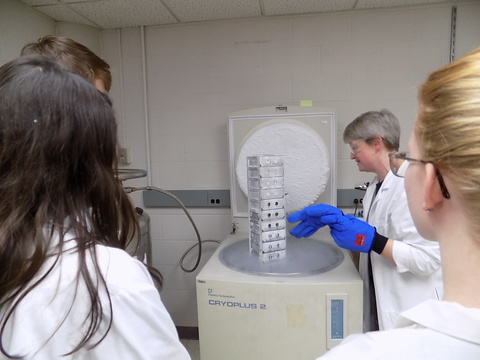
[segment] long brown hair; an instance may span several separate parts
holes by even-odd
[[[95,254],[95,245],[100,244],[123,249],[139,229],[134,210],[120,183],[115,177],[117,141],[116,123],[110,100],[82,78],[65,70],[54,61],[42,56],[25,56],[8,63],[0,68],[0,312],[0,351],[9,358],[2,341],[7,323],[23,298],[44,278],[33,279],[52,252],[58,261],[63,250],[66,233],[74,234],[80,264],[77,273],[77,282],[83,281],[88,289],[91,306],[87,319],[87,331],[80,342],[71,352],[75,352],[87,343],[99,329],[103,319],[110,319],[102,340],[110,328],[112,320],[111,314],[103,314],[102,305],[98,290],[107,286],[100,272]],[[92,256],[94,271],[86,267],[86,259]],[[112,310],[111,299],[105,308]]]

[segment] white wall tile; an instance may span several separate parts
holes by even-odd
[[[167,79],[154,82],[152,79],[154,76],[147,78],[148,90],[148,94],[149,112],[153,118],[156,118],[156,114],[161,113],[166,108],[172,108],[177,109],[182,106],[183,97],[182,96],[182,83],[177,80],[167,80]],[[156,68],[153,65],[152,68]]]
[[[105,30],[101,32],[102,50],[101,56],[105,60],[111,65],[109,61],[117,61],[118,63],[120,53],[119,52],[120,44],[118,39],[119,37],[118,30],[111,29],[113,30]]]
[[[198,243],[196,240],[187,241],[175,240],[152,240],[152,250],[154,262],[154,266],[161,268],[166,265],[173,266],[178,266],[180,259],[190,248]],[[214,242],[209,241],[202,243],[202,250],[200,268],[207,262],[218,246],[218,244]],[[192,268],[196,260],[198,252],[198,246],[190,251],[186,257],[186,260],[184,266],[188,268]],[[202,240],[210,240],[212,239],[202,238]]]
[[[175,190],[184,189],[229,189],[228,161],[208,162],[203,161],[201,162],[192,162],[188,163],[182,162],[174,162],[158,163],[152,164],[154,169],[154,185],[167,189]]]
[[[348,100],[350,99],[350,74],[343,72],[339,73],[314,73],[300,77],[293,77],[292,82],[292,98],[295,103],[301,100],[311,100],[327,102],[329,101]]]
[[[146,53],[147,57],[160,56],[175,54],[179,52],[178,30],[178,26],[152,26],[145,28],[145,43]]]
[[[288,18],[277,18],[275,19],[258,19],[240,20],[235,22],[234,35],[234,43],[236,47],[249,47],[260,48],[286,46],[291,45],[291,20]]]
[[[56,35],[70,38],[86,46],[92,51],[97,54],[101,54],[102,48],[102,40],[100,34],[101,34],[100,30],[91,27],[86,25],[80,24],[76,24],[64,22],[56,22]]]
[[[351,75],[352,100],[391,99],[415,98],[416,94],[416,89],[413,84],[412,76],[409,74],[390,72],[376,73],[356,73]]]
[[[125,122],[125,131],[131,136],[145,136],[145,115],[143,97],[143,85],[140,83],[133,83],[135,84],[125,85],[123,92],[124,97],[123,101]],[[121,104],[114,101],[115,107],[120,107]]]
[[[183,271],[178,264],[178,260],[175,265],[168,265],[162,264],[161,268],[161,272],[164,277],[165,281],[163,290],[179,290],[190,289],[195,288],[196,283],[195,280],[196,272],[191,272],[193,273]],[[183,266],[188,270],[192,269],[195,264],[195,260],[192,264],[185,263]]]
[[[414,36],[414,10],[390,9],[392,10],[380,10],[354,13],[352,17],[352,39],[354,43],[382,42],[389,41],[398,41],[410,39]]]
[[[230,184],[229,177],[229,171],[228,160],[223,161],[201,161],[188,163],[184,170],[184,173],[187,180],[188,188],[193,189],[228,189]]]
[[[178,54],[171,54],[167,53],[160,55],[147,57],[146,62],[148,75],[148,79],[149,83],[158,83],[164,86],[170,83],[174,83],[180,81],[182,73],[182,56]]]
[[[122,56],[126,59],[132,57],[138,57],[141,55],[142,47],[141,37],[141,33],[139,28],[130,28],[126,29],[121,29]]]
[[[185,175],[185,164],[182,162],[163,162],[159,163],[152,163],[152,177],[153,185],[161,188],[173,190],[190,189],[188,186],[189,181]]]
[[[3,64],[18,57],[23,46],[30,42],[36,41],[40,37],[44,35],[55,35],[55,22],[37,11],[27,7],[18,1],[14,0],[2,0],[0,3],[0,64]]]
[[[320,70],[320,47],[314,46],[292,46],[289,50],[291,54],[291,66],[290,70],[293,76],[311,76]]]
[[[457,31],[455,57],[456,59],[479,47],[480,47],[480,20],[479,22],[480,14],[480,4],[476,3],[457,7],[457,24],[456,33]]]
[[[451,20],[451,6],[442,6],[444,7],[432,8],[419,8],[412,12],[411,15],[414,21],[413,34],[413,38],[418,39],[444,39],[450,37],[450,29],[444,25]]]
[[[177,79],[178,79],[184,82],[184,87],[187,87],[197,83],[198,80],[202,80],[205,77],[207,69],[207,54],[203,52],[196,53],[190,53],[187,55],[177,57],[177,64],[178,68],[174,67],[168,68],[177,71]]]
[[[225,81],[229,82],[232,78],[247,76],[257,76],[261,74],[263,69],[262,56],[262,52],[256,49],[242,48],[237,49],[207,53],[207,74],[209,78],[221,78]]]
[[[185,158],[185,153],[184,136],[180,135],[168,135],[163,136],[150,136],[151,156],[151,161],[155,163],[162,162],[182,162]]]
[[[178,47],[181,52],[184,53],[212,52],[212,51],[232,49],[234,45],[234,22],[210,22],[212,23],[192,24],[183,25],[178,27]]]
[[[273,77],[262,76],[262,77],[237,78],[235,84],[235,102],[248,108],[249,107],[258,107],[262,104],[273,104],[277,105],[291,102],[291,76],[277,77],[273,76]]]
[[[381,62],[380,43],[364,43],[358,44],[352,43],[350,44],[343,44],[325,45],[321,47],[321,70],[325,73],[341,73],[347,71],[351,73],[366,72],[371,72],[377,70],[380,66]]]
[[[184,137],[185,157],[186,161],[228,161],[228,135],[220,136],[217,134],[199,134],[197,135],[189,134]]]
[[[174,290],[166,289],[161,291],[161,297],[167,309],[171,314],[180,313],[196,313],[196,295],[195,288],[190,289]]]
[[[379,52],[378,57],[381,61],[379,65],[378,70],[382,72],[393,72],[410,73],[415,66],[417,60],[414,54],[415,41],[411,40],[410,41],[385,42],[380,44],[381,48],[381,55]]]
[[[131,154],[131,158],[132,164],[140,164],[138,163],[146,164],[147,161],[145,137],[143,135],[139,136],[131,136],[129,132],[122,144],[123,147],[129,148]]]
[[[134,56],[136,57],[130,56],[132,57],[125,57],[123,60],[123,82],[125,87],[128,87],[132,85],[143,85],[143,69],[141,56]]]
[[[414,42],[413,46],[411,48],[411,56],[413,59],[412,70],[416,80],[417,78],[421,83],[425,80],[429,73],[449,63],[450,47],[450,43],[449,39],[445,38],[443,39],[419,40]]]
[[[196,313],[170,313],[171,317],[175,324],[182,324],[179,326],[194,327],[198,327],[197,313],[195,312]],[[189,348],[189,354],[191,354],[193,359],[194,359],[193,355],[195,351],[195,353],[199,353],[199,350],[190,350]],[[195,305],[196,303],[196,298],[195,300]],[[195,310],[196,311],[196,307]]]
[[[233,81],[216,77],[214,78],[201,78],[194,82],[192,82],[182,88],[182,103],[191,107],[208,106],[219,104],[233,105],[234,101],[234,96]]]
[[[337,162],[337,189],[350,189],[357,185],[361,185],[365,182],[369,182],[374,178],[374,174],[370,173],[360,172],[354,160],[347,160],[339,159]]]
[[[221,240],[225,239],[227,235],[231,232],[232,228],[232,220],[230,214],[225,215],[219,215],[215,216],[207,215],[200,215],[196,216],[196,224],[199,232],[203,240]]]
[[[194,229],[191,224],[188,218],[184,215],[171,215],[169,216],[165,216],[160,219],[163,230],[163,235],[165,239],[182,240],[196,240],[196,235]],[[198,217],[194,215],[191,215],[196,224],[198,221]]]
[[[269,76],[285,76],[292,73],[292,68],[293,62],[292,56],[291,47],[274,47],[270,48],[262,49],[263,59],[263,73]]]
[[[333,13],[314,16],[300,16],[292,19],[292,45],[309,45],[311,46],[326,44],[339,44],[351,42],[352,36],[352,13]]]

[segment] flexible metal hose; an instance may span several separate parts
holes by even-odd
[[[196,234],[198,243],[188,249],[184,255],[180,258],[179,264],[182,270],[189,273],[194,272],[198,267],[201,259],[202,251],[202,242],[200,234],[197,227],[190,214],[182,202],[173,194],[165,190],[156,187],[150,186],[146,186],[144,187],[124,187],[124,189],[127,193],[131,193],[137,191],[143,190],[152,191],[156,191],[164,194],[170,197],[175,200],[185,213],[192,225]],[[184,267],[183,263],[184,259],[189,252],[198,245],[198,249],[199,247],[196,263],[192,268],[188,269]]]

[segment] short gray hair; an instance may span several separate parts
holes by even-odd
[[[401,131],[398,119],[387,109],[383,109],[379,111],[371,111],[364,113],[351,122],[345,129],[343,135],[343,141],[346,143],[356,140],[363,140],[367,141],[379,135],[383,140],[388,150],[395,151],[399,149],[400,135]]]

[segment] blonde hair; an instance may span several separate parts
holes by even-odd
[[[419,93],[419,107],[417,119],[415,123],[414,132],[424,160],[431,161],[439,168],[442,174],[448,176],[466,206],[466,212],[475,225],[480,213],[480,47],[463,57],[432,73],[421,87]],[[480,231],[480,225],[475,230]]]

